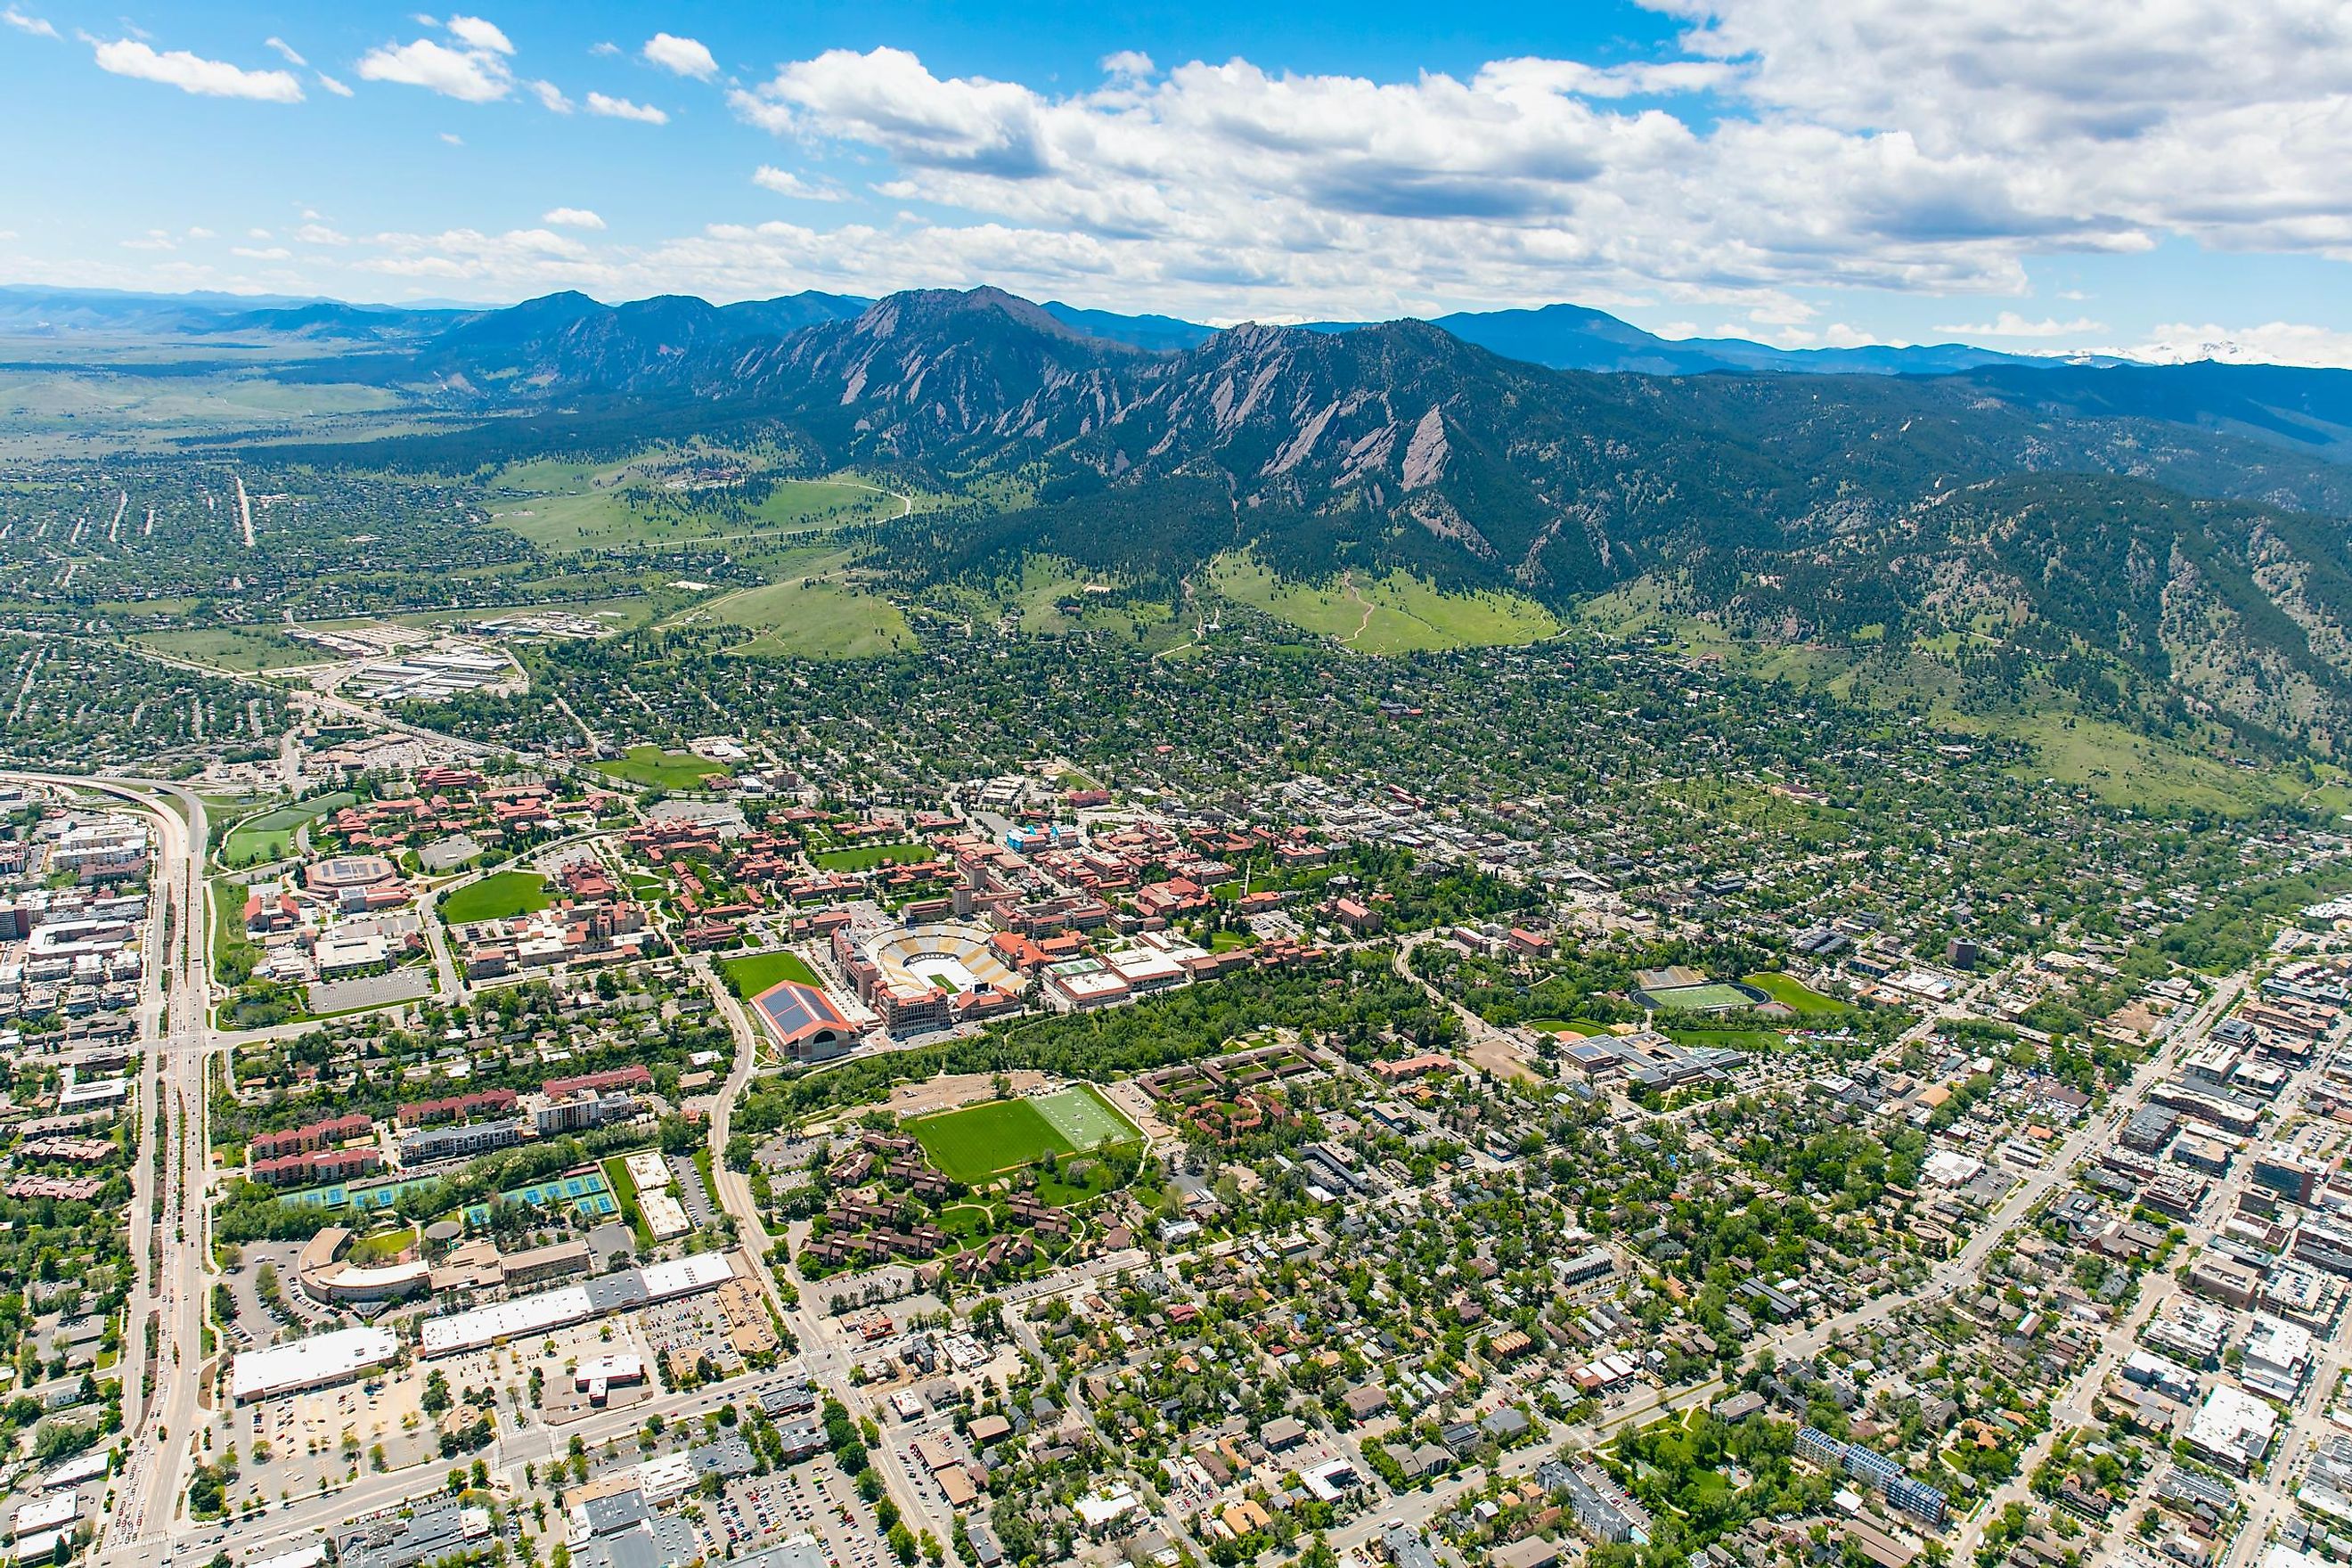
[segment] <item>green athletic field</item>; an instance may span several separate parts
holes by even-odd
[[[971,1185],[982,1184],[1005,1173],[1042,1162],[1049,1153],[1063,1158],[1106,1141],[1125,1142],[1137,1138],[1137,1131],[1089,1089],[1075,1088],[1047,1097],[982,1102],[908,1121],[905,1130],[921,1144],[933,1163],[952,1179]]]
[[[805,962],[788,950],[719,960],[717,965],[737,996],[747,1000],[764,992],[783,980],[808,985],[818,985],[818,978]]]
[[[1648,990],[1643,993],[1663,1008],[1694,1011],[1722,1011],[1747,1008],[1756,1005],[1752,998],[1733,985],[1724,983],[1710,983],[1697,985],[1669,987],[1659,990]]]
[[[504,919],[545,910],[552,900],[544,879],[534,872],[503,870],[457,889],[442,900],[439,911],[446,923],[464,924],[488,920]]]
[[[1105,1142],[1124,1142],[1138,1137],[1138,1130],[1089,1087],[1079,1086],[1030,1101],[1054,1128],[1077,1150],[1092,1149]]]
[[[630,747],[621,759],[598,761],[592,766],[610,776],[650,787],[668,789],[700,789],[707,775],[730,775],[732,770],[726,764],[687,753],[671,752],[653,744]]]
[[[927,843],[901,842],[866,845],[816,852],[811,858],[818,867],[825,870],[846,873],[868,870],[886,864],[907,864],[925,862],[936,858],[940,851]]]

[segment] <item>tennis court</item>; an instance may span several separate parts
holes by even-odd
[[[620,1212],[618,1203],[601,1173],[588,1172],[562,1176],[501,1193],[500,1198],[509,1203],[538,1208],[551,1208],[568,1205],[591,1220],[615,1217]],[[478,1226],[487,1222],[491,1209],[488,1204],[471,1206],[465,1215],[469,1223]]]

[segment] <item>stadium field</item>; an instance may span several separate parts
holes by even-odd
[[[1643,991],[1644,994],[1658,1006],[1675,1010],[1712,1012],[1742,1009],[1755,1005],[1758,999],[1737,986],[1728,983],[1712,982],[1707,984]]]

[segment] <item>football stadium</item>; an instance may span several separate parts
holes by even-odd
[[[834,954],[862,1004],[874,1009],[888,1030],[898,1036],[973,1021],[1017,1009],[1024,983],[992,946],[987,933],[967,924],[945,922],[885,931],[855,941],[846,927],[834,933]]]
[[[1711,1013],[1733,1012],[1769,1004],[1770,994],[1744,982],[1715,981],[1703,973],[1683,964],[1637,972],[1632,998],[1638,1005],[1659,1010]]]
[[[883,932],[868,942],[864,949],[886,984],[903,988],[965,993],[985,987],[1003,991],[1019,991],[1021,983],[991,946],[987,934],[976,928],[950,921]]]

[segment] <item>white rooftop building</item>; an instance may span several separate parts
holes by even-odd
[[[263,1350],[237,1353],[231,1367],[234,1401],[239,1404],[342,1382],[393,1361],[399,1352],[398,1342],[391,1332],[376,1328],[360,1327],[328,1331]]]
[[[2242,1477],[2265,1456],[2274,1437],[2278,1423],[2277,1412],[2268,1404],[2242,1389],[2224,1384],[2214,1387],[2193,1418],[2184,1436],[2193,1452]]]

